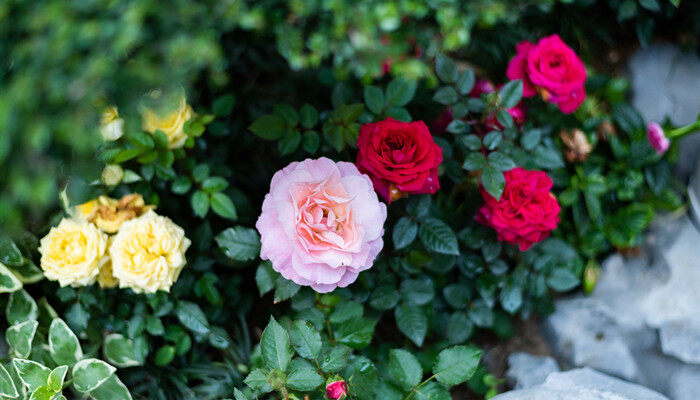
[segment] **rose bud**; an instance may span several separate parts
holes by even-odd
[[[329,383],[326,388],[326,393],[328,398],[334,400],[341,400],[346,398],[348,390],[347,383],[343,380],[333,382]]]
[[[647,137],[650,144],[653,149],[660,155],[664,154],[668,149],[670,145],[670,141],[666,136],[664,131],[658,123],[654,122],[650,122],[647,126]]]

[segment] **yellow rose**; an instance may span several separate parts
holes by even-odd
[[[112,234],[117,232],[122,224],[126,221],[137,217],[156,207],[152,205],[146,205],[142,197],[137,194],[130,194],[124,196],[118,200],[106,196],[102,196],[76,207],[76,217],[93,223],[104,232]]]
[[[113,272],[111,260],[105,262],[100,269],[97,277],[97,281],[100,287],[100,288],[107,289],[114,288],[118,286],[119,281],[113,276]]]
[[[119,139],[123,134],[124,120],[118,117],[118,112],[116,106],[110,106],[103,113],[101,117],[101,125],[100,129],[101,135],[105,141],[113,141]]]
[[[156,130],[160,130],[168,137],[168,148],[173,149],[181,148],[185,143],[187,136],[184,131],[185,122],[195,115],[193,109],[188,105],[185,97],[183,95],[180,99],[178,108],[163,115],[150,108],[145,109],[143,114],[142,129],[153,134]]]
[[[52,228],[48,234],[40,241],[39,252],[42,254],[40,264],[47,279],[58,281],[61,286],[83,286],[92,284],[95,280],[100,268],[107,260],[105,253],[107,245],[107,236],[91,223],[84,221],[64,218],[57,227]]]
[[[125,222],[114,237],[109,251],[112,262],[113,276],[118,279],[120,288],[131,288],[138,293],[153,293],[159,290],[169,291],[171,286],[177,279],[186,262],[185,253],[191,242],[184,236],[184,230],[172,222],[169,218],[160,216],[150,210],[142,216]]]

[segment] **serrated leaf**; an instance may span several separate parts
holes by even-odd
[[[255,277],[259,292],[261,296],[267,293],[273,289],[275,285],[275,280],[278,278],[279,274],[273,270],[272,265],[269,261],[263,261],[257,268]]]
[[[458,92],[463,95],[468,95],[474,87],[475,81],[475,77],[473,72],[471,69],[467,69],[460,73],[455,85]]]
[[[275,287],[274,302],[277,303],[289,299],[295,295],[300,289],[300,285],[296,284],[296,283],[281,276],[279,276],[275,282]]]
[[[505,178],[502,172],[497,168],[491,165],[487,165],[482,171],[481,179],[481,183],[485,190],[492,196],[499,201],[505,187]]]
[[[210,329],[210,324],[200,307],[196,304],[188,301],[180,301],[176,309],[176,314],[181,324],[195,333],[204,335],[209,333]]]
[[[367,107],[372,113],[377,114],[381,114],[386,104],[384,94],[381,89],[373,86],[365,86],[364,91],[364,100]]]
[[[49,330],[49,334],[48,338],[50,354],[55,362],[60,365],[64,364],[71,366],[83,358],[83,353],[78,338],[63,320],[57,318],[52,321]]]
[[[505,285],[501,291],[499,296],[501,304],[504,310],[512,314],[514,314],[521,306],[523,301],[522,292],[522,288],[510,282]]]
[[[299,355],[310,360],[317,360],[320,354],[322,345],[320,333],[306,321],[299,320],[294,322],[289,333],[290,335],[291,344]]]
[[[457,78],[458,72],[457,67],[455,63],[452,59],[448,57],[443,54],[438,54],[436,57],[436,73],[440,80],[446,83],[453,83]]]
[[[471,152],[466,156],[463,165],[462,163],[462,168],[468,171],[477,171],[483,169],[486,165],[486,158],[483,153],[479,152]],[[481,143],[478,144],[481,145]]]
[[[488,164],[496,168],[500,171],[504,172],[512,169],[517,167],[516,163],[512,159],[501,152],[496,151],[489,154],[488,159]]]
[[[417,235],[418,229],[417,223],[413,220],[407,217],[402,217],[394,226],[392,233],[392,239],[396,250],[406,247],[412,243],[415,239]]]
[[[348,361],[348,357],[351,351],[349,347],[342,345],[334,345],[329,349],[327,348],[322,352],[320,361],[321,363],[321,368],[323,372],[329,373],[338,371],[346,365]]]
[[[534,150],[532,160],[538,167],[548,169],[552,169],[561,168],[565,165],[560,153],[556,150],[540,145]]]
[[[190,201],[192,209],[197,217],[203,218],[207,215],[210,206],[209,195],[205,192],[201,190],[196,190],[192,195]]]
[[[370,344],[374,331],[375,326],[378,321],[362,317],[355,317],[338,325],[334,333],[334,336],[337,343],[343,344],[355,349],[361,349],[368,346]]]
[[[232,220],[237,220],[237,213],[236,208],[234,204],[230,198],[225,194],[221,192],[211,194],[210,203],[211,207],[214,212],[222,217]]]
[[[277,143],[278,150],[280,153],[280,155],[287,155],[293,153],[299,146],[301,142],[301,133],[297,130],[293,130],[287,132]]]
[[[310,154],[314,154],[319,148],[320,144],[320,138],[319,134],[315,131],[308,131],[303,134],[302,140],[302,147],[306,152]]]
[[[370,296],[369,301],[370,306],[377,310],[383,311],[388,310],[395,307],[399,300],[400,296],[394,285],[383,285],[378,287],[374,290]]]
[[[286,371],[293,354],[290,347],[290,337],[286,330],[272,317],[263,332],[261,340],[261,352],[262,358],[266,367],[278,369],[282,371]]]
[[[570,290],[577,286],[580,282],[580,279],[568,269],[559,267],[560,268],[554,268],[548,275],[546,281],[548,286],[554,290],[560,292],[562,292]]]
[[[421,307],[409,306],[402,304],[395,309],[395,317],[398,328],[401,332],[418,346],[422,346],[424,340],[427,333],[428,325],[427,317]]]
[[[280,116],[273,114],[268,114],[260,117],[251,124],[248,129],[258,136],[266,140],[275,140],[280,138],[283,134],[285,130],[285,120]]]
[[[420,364],[414,355],[408,351],[403,349],[391,349],[389,354],[387,371],[393,382],[395,383],[406,391],[410,390],[416,386],[421,382],[423,371]]]
[[[454,88],[450,86],[445,86],[438,89],[433,96],[433,100],[440,104],[447,105],[451,105],[457,102],[458,99],[458,95]]]
[[[414,97],[418,82],[406,80],[400,78],[392,80],[387,86],[386,91],[386,101],[389,106],[394,107],[402,107],[410,102]]]
[[[522,97],[523,91],[523,84],[521,80],[516,80],[506,83],[499,91],[500,104],[502,108],[509,109],[515,107],[520,101]]]
[[[294,390],[305,392],[311,391],[322,385],[324,383],[324,379],[320,376],[316,370],[308,361],[299,358],[292,360],[287,377],[286,383],[288,387]]]
[[[433,367],[433,372],[438,382],[451,386],[460,384],[468,380],[474,373],[478,367],[481,356],[481,351],[475,347],[461,346],[455,346],[441,351]]]
[[[428,218],[421,222],[419,232],[419,236],[422,242],[427,249],[442,254],[459,255],[459,249],[457,239],[455,234],[449,226],[439,219],[433,218]]]
[[[304,104],[300,110],[300,122],[303,128],[309,129],[315,126],[319,119],[319,114],[317,110],[312,106],[308,104]]]
[[[237,261],[249,261],[258,257],[260,253],[260,248],[261,244],[259,235],[255,229],[248,228],[240,226],[236,226],[225,230],[215,237],[216,242],[223,251],[225,255]]]
[[[261,369],[255,369],[244,379],[244,383],[254,390],[259,390],[265,393],[272,391],[272,388],[267,381],[266,373]]]

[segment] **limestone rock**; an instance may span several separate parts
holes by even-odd
[[[506,378],[510,386],[516,389],[520,389],[532,387],[543,383],[550,374],[556,372],[560,371],[559,366],[553,358],[545,356],[537,356],[522,352],[512,353],[508,358],[508,363],[509,367],[506,373]]]

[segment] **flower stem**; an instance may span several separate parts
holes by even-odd
[[[432,376],[420,383],[419,385],[412,389],[412,390],[409,394],[404,400],[410,400],[414,393],[421,387],[430,381],[435,378],[436,375],[432,375]]]
[[[696,121],[687,125],[674,129],[667,132],[667,137],[672,138],[681,137],[687,134],[695,131],[700,129],[700,114]]]

